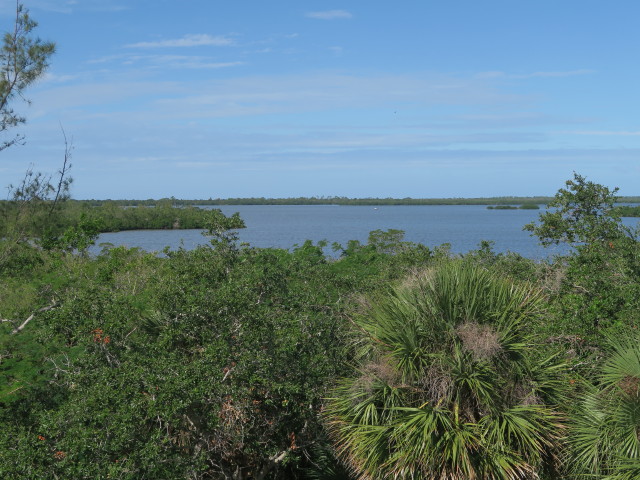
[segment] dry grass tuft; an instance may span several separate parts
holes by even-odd
[[[512,391],[513,399],[517,404],[522,405],[528,406],[533,405],[540,405],[544,403],[544,402],[534,391],[531,385],[516,384]]]
[[[361,385],[370,387],[377,380],[391,386],[398,386],[401,382],[401,378],[399,373],[385,358],[381,357],[365,365],[362,370],[362,374],[360,378]]]
[[[413,267],[402,279],[399,284],[399,288],[405,290],[412,290],[418,288],[425,283],[426,279],[433,275],[433,267],[425,268],[419,268]]]
[[[486,360],[495,356],[502,348],[499,340],[500,336],[498,332],[490,325],[483,325],[470,321],[462,324],[456,328],[456,334],[463,344],[463,348],[471,354],[475,360]]]
[[[624,391],[628,395],[634,397],[638,396],[640,392],[640,381],[637,377],[628,375],[618,382],[619,388]]]
[[[433,362],[426,371],[421,383],[427,399],[434,404],[437,404],[450,398],[453,391],[453,380],[449,372],[439,364]]]

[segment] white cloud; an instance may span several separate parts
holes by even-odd
[[[213,36],[206,34],[189,34],[191,35],[186,35],[181,38],[147,42],[142,42],[126,45],[128,48],[151,48],[174,47],[186,47],[209,46],[229,46],[234,44],[234,40],[228,37],[222,36]]]
[[[344,10],[330,10],[326,11],[322,11],[308,12],[305,16],[309,18],[324,20],[343,19],[347,19],[352,18],[353,15],[349,12]]]

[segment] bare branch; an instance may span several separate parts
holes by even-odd
[[[256,480],[260,480],[264,479],[269,472],[279,463],[285,459],[292,449],[292,447],[283,451],[278,454],[275,454],[268,458],[268,462],[261,470],[256,476]]]
[[[38,310],[33,313],[17,327],[12,330],[11,334],[14,335],[22,331],[27,325],[35,316],[36,314],[48,311],[53,309],[57,307],[58,305],[54,300],[50,305],[42,308]],[[17,321],[13,320],[6,319],[2,319],[2,322],[6,322],[17,323]]]
[[[68,178],[68,171],[71,167],[70,158],[71,160],[71,153],[73,149],[73,139],[68,141],[65,131],[61,124],[61,129],[64,141],[64,158],[62,166],[58,173],[59,177],[55,195],[49,212],[53,212],[62,195],[62,197],[69,196],[65,193],[68,192],[70,183],[71,183],[72,179]]]

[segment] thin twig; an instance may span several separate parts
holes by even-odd
[[[64,128],[60,124],[64,142],[64,157],[63,164],[60,170],[58,171],[59,177],[57,188],[51,207],[50,212],[53,212],[60,199],[62,191],[68,189],[70,181],[65,181],[68,171],[71,167],[70,160],[73,147],[72,140],[69,144]]]

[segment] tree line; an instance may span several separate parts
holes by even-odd
[[[323,196],[319,197],[305,197],[271,198],[260,197],[215,199],[198,199],[190,200],[186,199],[166,198],[159,200],[150,199],[144,200],[80,200],[91,205],[101,205],[106,202],[113,202],[119,205],[127,206],[132,205],[154,205],[160,201],[165,202],[170,201],[173,205],[190,206],[217,205],[338,205],[371,206],[394,205],[484,205],[545,204],[550,201],[551,197],[498,197],[474,198],[354,198],[335,196]],[[626,201],[630,203],[636,202],[640,203],[640,197],[625,197]]]

